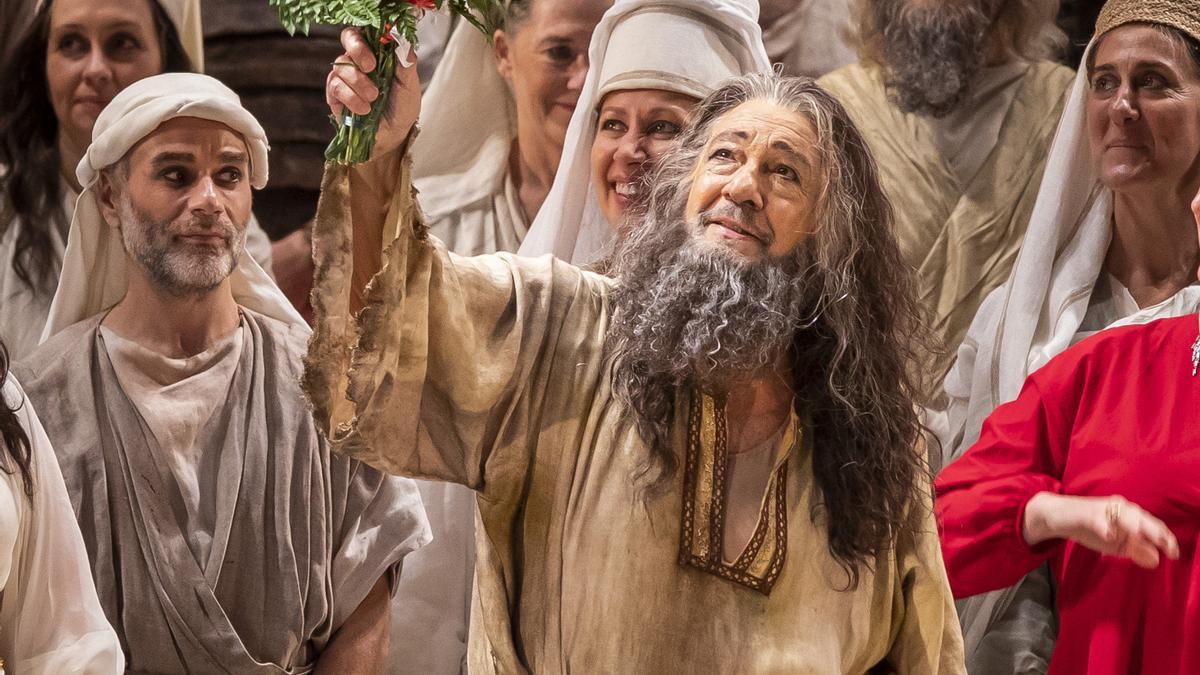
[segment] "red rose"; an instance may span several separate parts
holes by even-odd
[[[422,9],[431,10],[435,10],[436,6],[434,0],[407,0],[410,4],[414,6]]]

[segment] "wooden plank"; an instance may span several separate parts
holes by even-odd
[[[319,38],[289,38],[284,34],[260,40],[226,39],[206,43],[206,71],[237,91],[244,89],[261,89],[311,90],[319,93],[320,101],[324,100],[324,83],[331,64],[341,52],[338,42]]]

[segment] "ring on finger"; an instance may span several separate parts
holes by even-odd
[[[1122,502],[1114,500],[1108,503],[1106,509],[1106,517],[1111,526],[1116,526],[1119,522],[1123,506]]]

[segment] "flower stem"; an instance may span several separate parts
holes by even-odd
[[[361,116],[345,111],[341,120],[337,120],[337,131],[325,154],[327,161],[343,164],[352,164],[364,162],[370,159],[380,121],[386,110],[388,98],[395,72],[397,60],[393,43],[383,39],[386,33],[382,27],[375,26],[363,28],[363,36],[371,45],[376,58],[377,68],[368,75],[381,92],[367,115]]]

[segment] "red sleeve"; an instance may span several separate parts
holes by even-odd
[[[948,577],[956,599],[1010,586],[1057,552],[1062,542],[1057,540],[1030,547],[1021,533],[1025,505],[1037,492],[1062,492],[1061,480],[1080,389],[1078,361],[1068,369],[1056,369],[1054,363],[1030,377],[1017,399],[997,408],[984,423],[979,440],[960,459],[944,469],[935,482],[937,500],[935,505]]]

